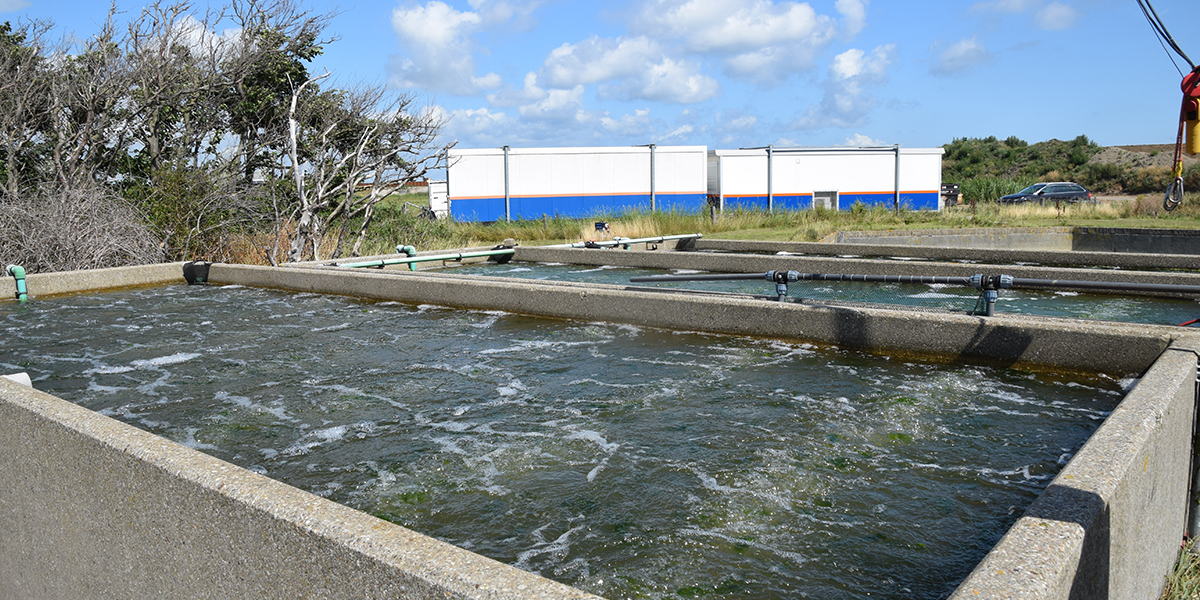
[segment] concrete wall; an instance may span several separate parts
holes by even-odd
[[[1162,229],[1164,230],[1148,229],[1083,227],[1078,227],[1073,230],[1072,250],[1124,253],[1160,253],[1194,255],[1200,254],[1200,231],[1194,230]]]
[[[730,273],[766,272],[772,270],[792,270],[815,273],[843,273],[881,275],[911,275],[970,276],[978,273],[993,274],[1006,274],[1021,278],[1200,285],[1200,273],[1131,271],[1108,269],[1051,268],[1022,265],[996,265],[925,261],[889,261],[844,257],[745,255],[690,252],[639,251],[580,249],[517,246],[513,261],[558,262],[594,265],[606,264],[667,269],[691,269]]]
[[[1200,255],[1200,230],[1129,228],[1079,227],[1051,227],[1047,228],[1028,228],[957,230],[918,230],[838,232],[824,238],[824,242],[843,244],[900,245],[981,248],[1008,250],[1039,250],[1192,255]]]
[[[975,359],[1010,365],[1037,365],[1123,375],[1143,372],[1181,330],[1172,327],[1016,316],[982,317],[858,306],[834,306],[782,303],[741,295],[709,293],[681,293],[649,288],[437,274],[405,271],[294,269],[213,264],[209,281],[218,284],[234,284],[484,310],[498,310],[545,317],[623,323],[663,328],[802,340],[860,348],[882,353],[923,356],[936,360]],[[656,252],[578,250],[614,257],[652,256]],[[764,280],[765,293],[773,293],[773,286]]]
[[[847,244],[862,243],[877,245],[909,245],[1001,249],[1072,250],[1071,228],[1067,227],[1051,228],[992,228],[968,230],[918,230],[837,232],[822,241]]]
[[[636,288],[385,271],[344,271],[318,267],[293,269],[214,264],[209,281],[567,318],[814,341],[859,347],[895,355],[918,354],[943,360],[982,359],[1009,365],[1091,370],[1115,374],[1146,373],[1137,387],[956,592],[954,598],[1155,598],[1178,548],[1184,525],[1199,336],[1178,328],[1015,317],[987,318],[856,307],[806,306],[728,294],[663,292]],[[258,475],[39,392],[0,380],[0,549],[0,598],[388,597],[582,598],[581,592],[458,549]],[[666,252],[578,250],[576,255],[632,262],[670,255]],[[168,275],[149,266],[139,281]]]
[[[1091,266],[1118,267],[1124,269],[1149,269],[1200,270],[1200,263],[1195,255],[1076,250],[967,248],[959,246],[937,246],[921,245],[907,246],[870,243],[866,240],[854,243],[752,241],[748,240],[718,240],[704,238],[687,245],[688,250],[713,250],[725,252],[809,254],[819,256],[903,257],[940,261],[970,261],[995,264],[1027,263],[1045,266]]]
[[[1194,338],[1174,342],[1058,476],[952,595],[951,600],[999,598],[1148,600],[1160,597],[1169,571],[1177,557],[1185,526],[1195,404],[1198,339]]]
[[[0,504],[0,598],[7,600],[229,598],[596,598],[569,587],[480,556],[272,480],[37,391],[0,379]]]
[[[182,273],[182,263],[162,263],[149,265],[27,275],[26,282],[28,296],[32,298],[71,293],[144,285],[152,285],[184,281]],[[13,299],[16,291],[15,281],[11,276],[0,277],[0,299]]]

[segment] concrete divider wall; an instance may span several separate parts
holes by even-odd
[[[844,273],[878,275],[913,275],[970,276],[978,273],[1011,275],[1015,277],[1043,279],[1200,285],[1200,273],[1131,271],[1107,269],[1055,268],[1019,265],[967,264],[952,262],[910,261],[889,261],[853,258],[804,256],[783,256],[625,250],[610,250],[528,247],[517,247],[513,260],[533,262],[556,262],[593,265],[613,265],[668,269],[692,269],[716,272],[764,272],[774,270],[791,270],[816,273]],[[774,290],[764,281],[768,290]]]
[[[1161,326],[1013,316],[986,317],[865,307],[810,305],[769,301],[745,296],[707,293],[683,294],[649,288],[388,271],[297,270],[235,265],[212,265],[209,281],[219,284],[234,284],[484,310],[498,310],[538,316],[624,323],[670,329],[803,340],[941,360],[964,358],[997,362],[1007,365],[1034,365],[1123,375],[1141,373],[1166,348],[1177,329]]]
[[[1036,365],[1123,374],[1148,372],[1099,431],[956,592],[954,598],[1152,598],[1160,590],[1183,531],[1198,340],[1177,328],[1012,317],[991,318],[771,302],[736,295],[663,293],[634,288],[393,272],[365,272],[213,265],[209,281],[569,318],[814,341],[892,352],[988,359],[1011,365]],[[38,392],[0,380],[0,532],[0,598],[391,597],[570,598],[586,594],[472,554],[263,477]]]
[[[1167,253],[1189,255],[1200,255],[1200,230],[1127,228],[1075,227],[1072,234],[1072,250],[1081,250],[1120,253]]]
[[[1034,503],[951,596],[952,600],[999,598],[1088,600],[1093,599],[1143,600],[1159,598],[1177,556],[1185,527],[1196,392],[1198,339],[1174,342]]]
[[[64,272],[29,274],[26,278],[27,294],[32,298],[71,293],[117,288],[178,282],[184,282],[181,262]],[[10,276],[0,277],[0,299],[13,299],[16,291],[15,280]]]
[[[903,230],[838,232],[826,237],[823,241],[848,244],[863,243],[878,245],[905,245],[950,246],[976,248],[1049,250],[1072,250],[1072,227],[1051,227],[1046,228],[1002,228]]]
[[[966,248],[958,246],[920,246],[875,245],[866,240],[855,243],[795,242],[737,240],[700,239],[684,248],[691,250],[713,250],[727,252],[782,252],[823,256],[853,256],[917,258],[938,261],[971,261],[1001,265],[1008,263],[1027,263],[1046,266],[1088,266],[1117,267],[1124,269],[1149,269],[1200,270],[1200,262],[1194,254],[1177,254],[1071,250],[1028,249]]]
[[[0,598],[7,600],[229,598],[596,598],[572,588],[480,556],[272,480],[24,386],[0,379],[0,504]]]

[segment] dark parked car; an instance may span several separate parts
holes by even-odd
[[[1049,183],[1038,183],[1030,186],[1014,194],[1003,196],[998,200],[1002,203],[1012,203],[1035,202],[1041,204],[1058,201],[1069,202],[1077,202],[1092,201],[1092,194],[1080,184],[1065,182],[1051,182]]]

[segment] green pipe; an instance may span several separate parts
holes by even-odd
[[[396,252],[399,254],[404,254],[409,258],[417,256],[417,251],[415,247],[410,245],[396,245]],[[409,267],[411,271],[417,271],[415,264],[410,262]]]
[[[10,275],[16,279],[16,299],[21,303],[27,303],[26,275],[25,270],[22,266],[16,265],[8,265],[5,270],[6,274]]]
[[[412,256],[405,258],[376,260],[353,263],[333,263],[333,266],[353,268],[366,268],[370,267],[381,268],[388,265],[409,264],[411,269],[413,264],[418,262],[441,261],[451,260],[458,261],[469,258],[500,256],[511,256],[515,253],[515,249],[509,248],[484,251],[480,251],[418,257]]]

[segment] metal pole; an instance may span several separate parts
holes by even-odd
[[[503,146],[504,156],[504,170],[505,216],[505,221],[510,221],[510,201],[509,156],[510,147],[506,145]]]
[[[773,212],[773,146],[768,144],[767,151],[767,196],[768,212]]]
[[[900,207],[900,144],[894,144],[895,158],[895,175],[894,202],[895,212],[899,215]]]
[[[649,144],[650,156],[650,207],[652,212],[656,210],[655,178],[656,174],[655,157],[656,144]]]

